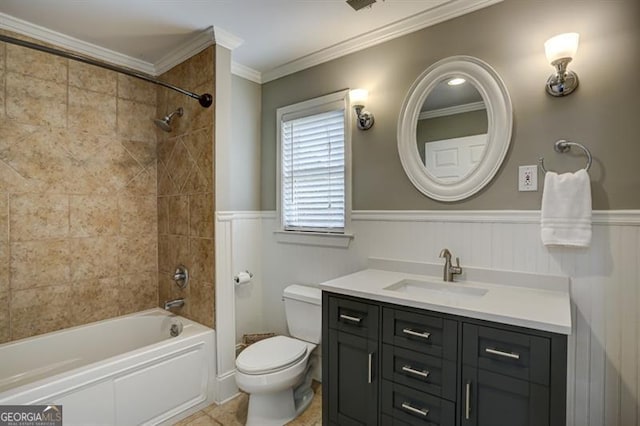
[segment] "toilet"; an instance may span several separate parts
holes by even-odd
[[[284,289],[283,297],[288,328],[292,337],[276,336],[259,341],[246,348],[236,359],[236,381],[239,388],[250,395],[246,426],[283,425],[296,417],[310,404],[314,395],[311,385],[311,367],[310,356],[321,340],[321,289],[299,285],[290,285]]]

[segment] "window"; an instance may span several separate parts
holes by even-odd
[[[347,90],[278,109],[279,169],[279,212],[282,230],[286,232],[298,232],[324,234],[345,234],[348,226],[350,203],[350,129],[348,117],[348,107]]]

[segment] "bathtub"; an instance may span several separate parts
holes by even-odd
[[[210,404],[214,400],[215,362],[215,331],[182,317],[173,315],[158,308],[67,329],[0,345],[0,405],[15,404],[62,404],[64,425],[113,425],[168,424]]]

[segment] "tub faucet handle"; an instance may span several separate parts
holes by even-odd
[[[183,265],[178,265],[178,266],[175,271],[173,276],[173,280],[175,281],[177,286],[182,289],[186,288],[188,284],[189,278],[189,273],[187,268]]]

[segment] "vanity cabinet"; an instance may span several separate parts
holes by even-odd
[[[324,291],[323,299],[323,425],[512,426],[559,426],[565,424],[566,396],[566,336],[562,335],[336,294]]]

